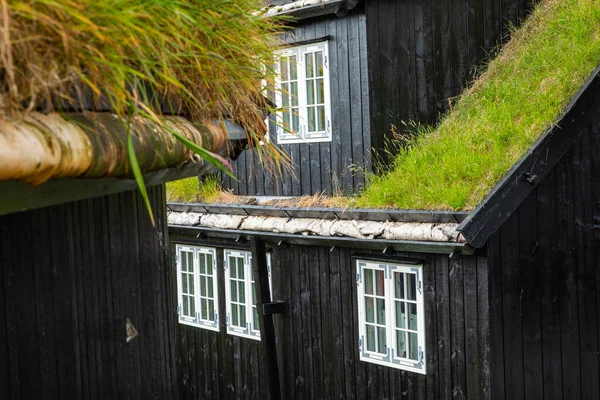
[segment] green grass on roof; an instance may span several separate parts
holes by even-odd
[[[600,61],[600,0],[546,0],[540,4],[521,28],[514,32],[511,40],[470,88],[464,92],[451,112],[446,115],[436,129],[417,138],[399,153],[389,173],[380,177],[373,177],[358,201],[361,206],[421,209],[443,209],[468,210],[476,206],[490,190],[527,150],[559,117],[571,99]]]

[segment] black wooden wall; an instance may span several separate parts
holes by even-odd
[[[242,195],[271,195],[287,196],[310,195],[320,192],[330,194],[340,192],[351,193],[356,191],[364,185],[363,174],[355,170],[362,168],[370,171],[370,154],[371,144],[369,114],[366,28],[364,11],[359,7],[343,18],[332,16],[304,21],[284,37],[285,42],[291,44],[326,37],[329,43],[330,76],[331,82],[332,141],[307,144],[284,144],[280,146],[291,158],[293,174],[285,173],[283,177],[278,177],[264,170],[253,151],[246,151],[233,163],[234,173],[240,182],[228,178],[224,178],[224,187]]]
[[[488,248],[490,278],[491,382],[491,391],[493,399],[600,399],[600,372],[598,324],[600,307],[600,275],[597,271],[600,266],[600,232],[598,225],[600,218],[600,120],[585,128],[584,134],[496,234],[489,239]]]
[[[280,380],[284,399],[412,399],[489,398],[488,323],[488,277],[485,257],[471,256],[451,261],[448,256],[419,253],[403,253],[398,256],[422,259],[424,266],[427,376],[359,361],[358,349],[358,325],[356,283],[356,271],[352,256],[360,249],[271,244],[273,299],[289,301],[290,313],[274,315]],[[262,353],[260,343],[226,334],[223,319],[219,333],[181,325],[177,329],[177,360],[181,398],[224,399],[262,399],[268,397],[266,371],[261,364]],[[171,242],[237,248],[235,240],[211,239],[197,239],[195,234],[171,233]],[[219,251],[219,291],[223,293],[222,251]],[[220,307],[225,307],[223,295]]]
[[[174,324],[172,312],[175,302],[169,285],[171,273],[167,246],[164,185],[148,188],[157,223],[156,229],[151,226],[142,202],[136,191],[8,215],[0,216],[0,399],[169,399],[175,397]],[[126,344],[125,319],[130,319],[140,335]]]
[[[371,132],[373,149],[383,149],[385,137],[390,137],[392,124],[402,133],[407,131],[402,122],[417,121],[432,125],[449,106],[449,99],[459,95],[465,85],[472,80],[474,68],[480,65],[506,36],[509,24],[517,24],[525,18],[535,0],[368,0],[366,4],[366,12],[368,47],[368,64],[371,112]]]

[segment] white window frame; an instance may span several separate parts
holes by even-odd
[[[224,249],[224,268],[226,303],[226,330],[229,334],[260,341],[260,327],[253,325],[253,311],[257,308],[256,304],[253,300],[253,295],[252,287],[254,280],[252,270],[252,252],[242,250]],[[236,257],[244,259],[244,303],[238,303],[244,305],[246,326],[244,327],[237,326],[232,324],[232,304],[230,280],[231,278],[231,270],[229,262],[229,257]],[[271,257],[267,252],[267,266],[269,283],[269,287],[272,296],[271,268]],[[261,295],[256,292],[256,296]]]
[[[176,245],[177,284],[178,304],[177,311],[179,323],[218,332],[219,330],[219,302],[216,252],[216,248],[177,244]],[[193,300],[195,315],[190,315],[183,310],[184,305],[183,296],[191,296],[184,293],[183,282],[183,274],[188,275],[188,281],[186,291],[192,287],[194,288]],[[193,271],[182,271],[182,251],[192,255],[193,259]],[[203,275],[200,271],[200,257],[210,255],[212,258],[212,267],[207,267],[212,273],[205,272]],[[208,318],[203,318],[201,310],[202,300],[213,302],[213,311],[212,315],[207,315]],[[212,278],[212,297],[208,293],[208,278]],[[206,286],[205,291],[202,290],[201,277],[205,278]],[[189,276],[193,277],[194,283],[190,286],[189,280]]]
[[[423,287],[423,266],[419,264],[407,264],[360,259],[356,261],[359,327],[359,348],[360,360],[363,361],[422,374],[426,374],[425,324]],[[367,350],[366,337],[367,326],[365,304],[365,268],[384,272],[384,296],[379,296],[385,299],[385,323],[379,326],[385,326],[386,337],[385,354]],[[406,299],[407,286],[404,287],[405,293],[405,299],[401,301],[407,304],[416,304],[417,314],[417,331],[407,328],[396,328],[395,302],[400,300],[396,299],[394,293],[394,273],[403,273],[405,283],[409,274],[414,274],[416,286],[414,301]],[[397,329],[417,334],[417,361],[398,356],[399,352],[395,341]],[[375,275],[373,279],[375,285],[376,280]],[[377,314],[377,307],[373,312]],[[377,296],[367,295],[373,297]]]
[[[329,65],[328,42],[323,42],[313,43],[299,46],[291,47],[276,51],[276,62],[275,66],[276,76],[276,84],[277,88],[281,89],[281,72],[280,68],[279,57],[296,56],[298,61],[297,68],[299,119],[299,132],[289,132],[289,128],[285,130],[282,116],[279,111],[276,116],[277,124],[277,144],[286,144],[320,142],[330,142],[332,138],[331,103],[330,76]],[[307,81],[314,78],[306,78],[305,55],[310,53],[323,52],[323,61],[324,103],[318,105],[324,105],[325,112],[324,121],[325,129],[321,131],[308,132],[308,108],[310,107],[307,103]],[[282,107],[282,95],[281,90],[276,90],[276,103],[278,107]]]

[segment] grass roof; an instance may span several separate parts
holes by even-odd
[[[514,32],[510,41],[487,67],[486,71],[461,95],[457,102],[436,128],[413,139],[399,152],[389,172],[381,177],[372,176],[367,187],[358,200],[359,205],[367,207],[391,207],[413,209],[439,209],[468,210],[474,208],[538,138],[557,120],[571,99],[600,61],[600,3],[596,0],[543,0],[520,29]]]

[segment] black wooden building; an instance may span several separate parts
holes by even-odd
[[[180,395],[185,398],[226,399],[232,398],[341,399],[600,399],[599,313],[600,219],[600,76],[598,67],[570,103],[560,120],[544,134],[474,210],[468,213],[398,210],[353,210],[171,204],[169,221],[173,254],[183,247],[213,249],[218,312],[212,331],[177,323],[176,351]],[[256,285],[257,298],[245,304],[257,308],[260,341],[230,333],[233,317],[230,305],[232,277],[230,256],[249,251],[252,257],[251,277]],[[405,328],[402,314],[384,314],[400,325],[391,324],[379,311],[407,303],[404,287],[420,292]],[[405,280],[372,289],[368,268],[379,269],[382,280],[414,275],[417,281]],[[386,305],[375,309],[376,318],[368,314],[372,297]],[[390,341],[388,334],[401,335],[403,343]],[[413,330],[421,342],[411,346]],[[393,350],[387,352],[377,343],[387,343]],[[369,338],[369,325],[379,329]],[[392,286],[402,281],[400,293]],[[181,289],[174,279],[173,291]],[[173,255],[173,265],[182,265]],[[436,229],[445,233],[435,236]]]
[[[176,399],[175,326],[173,292],[169,283],[172,279],[166,215],[165,182],[214,172],[217,168],[205,163],[192,161],[183,144],[169,143],[171,162],[151,165],[140,161],[155,222],[153,226],[135,180],[127,174],[126,143],[127,129],[135,135],[133,148],[157,151],[156,141],[147,140],[154,126],[148,120],[135,120],[128,128],[111,113],[43,114],[31,112],[25,122],[3,119],[3,134],[10,130],[10,123],[25,127],[20,133],[29,135],[33,158],[22,160],[21,169],[15,169],[17,174],[28,170],[23,165],[37,165],[32,176],[17,176],[13,179],[0,180],[0,399]],[[239,147],[234,141],[227,145],[225,133],[216,134],[216,129],[204,136],[191,130],[206,141],[214,139],[212,150],[226,157],[232,154],[226,149]],[[62,162],[62,176],[51,175],[60,169],[39,155],[37,141],[50,143],[51,161]],[[91,145],[82,149],[74,134],[60,136],[60,129],[83,132]],[[67,155],[75,154],[84,161],[87,154],[101,154],[89,164],[73,162]],[[49,179],[35,187],[18,179],[40,179],[41,175]],[[45,122],[43,135],[37,134],[35,120]],[[93,123],[111,128],[110,135]],[[104,178],[90,178],[95,172]],[[105,171],[106,164],[112,171]]]
[[[262,168],[255,153],[249,150],[234,163],[235,174],[240,181],[224,178],[224,188],[241,195],[292,196],[320,193],[356,193],[364,184],[364,171],[373,171],[372,154],[385,155],[386,138],[392,137],[392,125],[399,134],[407,132],[404,123],[411,121],[433,124],[476,73],[476,67],[483,63],[507,37],[510,25],[518,25],[528,14],[535,0],[368,0],[322,0],[306,2],[302,1],[278,0],[271,3],[290,8],[274,12],[294,17],[293,29],[283,36],[283,49],[301,49],[311,44],[320,43],[326,45],[328,57],[324,66],[329,72],[324,84],[330,94],[324,99],[329,108],[326,116],[329,131],[321,137],[309,137],[300,132],[299,136],[280,139],[277,127],[270,123],[271,140],[279,145],[291,158],[293,173],[277,177]],[[300,108],[292,108],[301,120],[310,117],[302,112],[303,85],[300,77],[298,91],[294,91],[284,84],[283,88],[299,99]],[[304,62],[298,57],[298,69],[304,68]],[[276,104],[284,105],[280,97]]]

